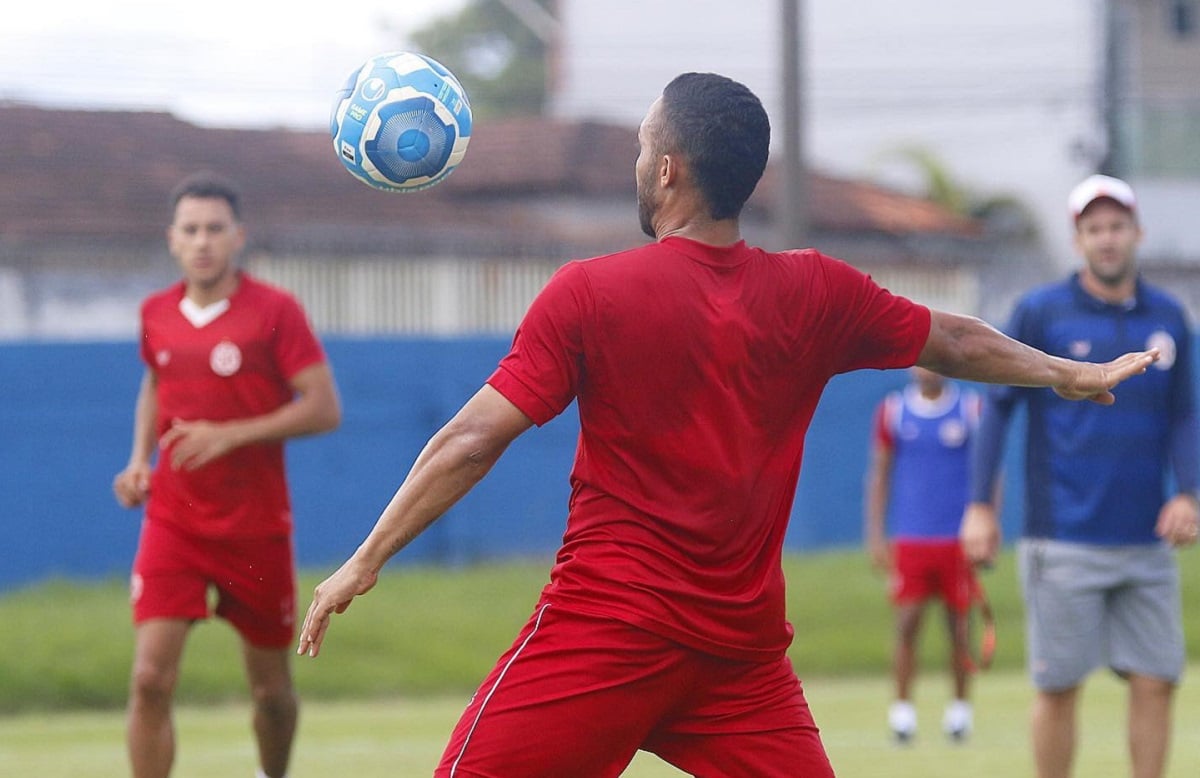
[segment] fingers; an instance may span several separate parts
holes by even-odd
[[[171,462],[173,470],[195,470],[204,464],[205,460],[197,453],[193,453],[185,445],[178,445],[172,450],[171,457]]]
[[[114,478],[112,486],[115,498],[122,507],[132,508],[144,503],[149,493],[150,480],[147,473],[128,470],[120,473]]]
[[[1152,349],[1148,351],[1128,353],[1109,363],[1106,367],[1107,389],[1111,389],[1120,383],[1134,376],[1145,373],[1148,367],[1159,359],[1159,353],[1157,349]],[[1105,405],[1111,404],[1115,399],[1110,391],[1103,391],[1090,399]]]
[[[325,611],[324,615],[319,615],[322,610],[315,599],[310,605],[300,632],[297,650],[298,655],[307,655],[314,658],[319,655],[322,642],[329,623],[329,612]]]
[[[300,631],[297,654],[313,657],[319,656],[320,648],[329,625],[330,616],[336,609],[325,605],[320,586],[314,591],[314,598],[308,609]],[[338,612],[344,611],[346,607],[342,607]]]
[[[1198,530],[1195,524],[1188,525],[1178,524],[1166,528],[1162,528],[1157,531],[1157,534],[1172,546],[1177,548],[1189,546],[1197,542]]]
[[[364,567],[351,558],[341,568],[315,588],[313,597],[300,630],[297,650],[297,654],[315,657],[319,654],[332,615],[344,613],[348,609],[355,597],[364,594],[374,587],[377,580],[378,571]]]
[[[1155,527],[1156,534],[1175,548],[1194,545],[1200,532],[1200,506],[1195,495],[1188,493],[1180,493],[1168,500],[1161,509]]]
[[[159,438],[159,447],[164,451],[169,451],[171,465],[174,470],[196,470],[219,456],[220,452],[215,446],[211,435],[205,433],[206,428],[202,423],[177,421]]]
[[[1112,389],[1127,379],[1144,373],[1149,366],[1158,360],[1159,352],[1156,348],[1142,352],[1131,352],[1103,365],[1089,365],[1082,362],[1078,382],[1054,387],[1054,391],[1065,399],[1076,401],[1085,399],[1101,405],[1112,405],[1116,399]]]
[[[1170,532],[1166,538],[1167,542],[1174,547],[1179,548],[1190,546],[1197,542],[1198,532],[1196,525],[1189,528],[1179,528]]]
[[[329,589],[329,578],[314,590],[314,597],[308,609],[300,630],[297,654],[314,657],[318,656],[330,622],[330,617],[335,613],[340,614],[345,612],[351,604],[352,598],[341,601],[334,597],[327,596],[325,592]]]
[[[1113,385],[1130,377],[1144,373],[1149,366],[1159,359],[1159,349],[1152,349],[1148,351],[1129,353],[1119,358],[1112,363],[1115,367],[1116,375],[1116,380]]]
[[[964,553],[972,567],[989,568],[994,564],[997,551],[996,544],[990,541],[973,539],[963,542]]]
[[[999,550],[1001,535],[998,519],[992,506],[982,503],[967,505],[960,527],[960,544],[967,559],[972,565],[979,566],[992,565]]]
[[[1196,543],[1200,534],[1200,527],[1194,518],[1174,521],[1160,521],[1155,532],[1163,539],[1172,546],[1178,548],[1189,546]]]
[[[186,434],[186,422],[175,420],[170,428],[159,437],[159,448],[164,449],[169,448]]]
[[[998,527],[988,526],[977,531],[967,536],[964,541],[964,551],[970,563],[975,566],[982,567],[990,567],[994,562],[999,550],[1000,538]]]

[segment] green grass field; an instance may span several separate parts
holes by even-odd
[[[845,778],[1007,778],[1031,774],[1026,722],[1030,694],[1023,676],[1016,670],[985,674],[977,683],[977,732],[966,745],[949,744],[937,729],[946,688],[940,679],[928,678],[917,689],[923,729],[914,744],[902,748],[890,744],[884,727],[887,683],[883,677],[814,678],[805,684],[837,773]],[[370,778],[430,775],[465,698],[438,696],[365,701],[309,702],[305,705],[291,773],[294,777],[339,776]],[[0,717],[0,775],[46,778],[120,778],[126,774],[121,713],[109,711],[40,713]],[[186,706],[178,712],[179,751],[175,778],[248,777],[253,774],[254,756],[245,704]],[[1123,731],[1123,689],[1115,680],[1099,674],[1089,682],[1083,705],[1081,746],[1075,774],[1083,778],[1123,778],[1127,773]],[[1168,778],[1193,778],[1200,769],[1200,739],[1193,734],[1200,719],[1200,691],[1184,684],[1177,703],[1178,726]],[[624,774],[629,778],[667,778],[684,774],[649,755],[641,754]]]
[[[305,704],[293,776],[427,776],[468,696],[527,617],[546,578],[548,562],[539,560],[454,569],[389,567],[376,590],[335,620],[320,659],[297,658],[295,677]],[[931,612],[921,647],[922,673],[918,696],[923,731],[913,748],[898,749],[889,743],[883,722],[891,691],[887,675],[892,626],[882,580],[857,550],[788,557],[789,609],[797,634],[791,653],[840,776],[995,777],[1030,774],[1026,717],[1032,694],[1024,678],[1022,617],[1010,553],[984,578],[996,611],[1001,640],[995,668],[977,680],[977,733],[969,745],[957,747],[943,741],[938,726],[947,691],[942,621]],[[0,647],[0,776],[125,776],[122,717],[132,641],[124,582],[82,583],[57,580],[0,595],[0,621],[6,628]],[[225,623],[211,622],[198,626],[189,642],[179,694],[179,778],[252,775],[253,755],[236,638]],[[1104,673],[1096,673],[1084,692],[1082,746],[1076,776],[1125,776],[1123,688]],[[1171,778],[1200,775],[1200,690],[1185,682],[1179,694]],[[1200,668],[1200,610],[1191,604],[1200,588],[1200,566],[1188,564],[1193,553],[1182,556],[1186,625],[1193,668]],[[625,775],[646,778],[681,775],[651,757],[639,757]],[[308,594],[324,574],[312,571],[301,578],[301,608],[308,606]]]

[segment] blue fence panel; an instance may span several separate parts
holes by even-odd
[[[111,480],[128,458],[134,402],[142,371],[134,343],[0,344],[0,530],[5,540],[0,550],[0,589],[55,576],[94,578],[126,575],[136,544],[141,512],[121,509],[111,495]],[[469,339],[334,339],[326,342],[343,400],[343,426],[329,435],[290,442],[287,453],[297,529],[297,554],[302,567],[328,567],[346,558],[363,539],[429,437],[481,386],[509,345],[508,338]],[[560,542],[569,491],[567,481],[579,428],[573,407],[557,419],[520,437],[478,487],[399,556],[397,562],[463,564],[485,559],[550,554]],[[882,394],[906,381],[903,371],[865,371],[836,378],[827,389],[810,430],[788,544],[790,550],[819,549],[860,543],[862,490],[872,409]],[[1010,461],[1005,516],[1006,537],[1013,538],[1021,484],[1018,470]],[[1009,445],[1010,460],[1020,447]]]

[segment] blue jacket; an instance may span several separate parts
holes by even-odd
[[[1024,536],[1102,545],[1158,543],[1153,527],[1169,490],[1195,492],[1200,478],[1200,436],[1197,432],[1192,365],[1192,335],[1184,310],[1169,294],[1139,280],[1134,300],[1128,305],[1109,304],[1086,293],[1077,276],[1032,291],[1018,303],[1007,331],[1013,338],[1053,355],[1092,362],[1106,362],[1127,352],[1159,347],[1162,356],[1144,375],[1135,376],[1113,390],[1118,400],[1111,406],[1064,400],[1048,389],[992,387],[987,394],[972,459],[971,500],[989,501],[1010,418],[1021,402],[1027,409]]]

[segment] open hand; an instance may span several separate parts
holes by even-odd
[[[189,421],[175,420],[170,428],[161,437],[159,441],[160,448],[169,452],[171,467],[177,470],[195,470],[223,456],[238,446],[227,425],[221,423],[201,420]]]
[[[1116,385],[1133,376],[1141,374],[1159,358],[1159,350],[1153,349],[1148,351],[1128,353],[1114,360],[1104,364],[1078,363],[1076,373],[1068,383],[1054,386],[1054,390],[1059,396],[1069,400],[1089,400],[1104,405],[1110,405],[1116,400],[1111,391]]]

